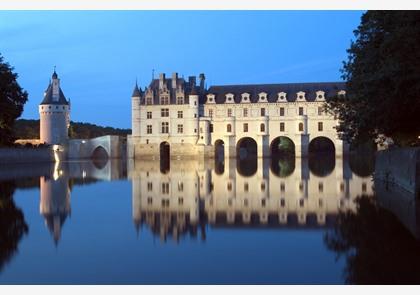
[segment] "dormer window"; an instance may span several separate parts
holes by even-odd
[[[258,94],[259,96],[259,102],[267,102],[267,93],[263,92],[262,92]]]
[[[300,101],[304,101],[306,100],[305,96],[305,92],[304,92],[301,91],[297,93],[297,100]]]
[[[246,103],[250,102],[250,94],[248,93],[243,93],[241,96],[241,101],[242,103]]]
[[[316,99],[314,100],[319,101],[324,101],[325,99],[325,92],[323,91],[317,91],[316,94]]]
[[[208,94],[207,97],[207,103],[214,103],[215,101],[215,95],[213,94]]]
[[[339,92],[337,93],[339,97],[344,97],[346,93],[344,90],[339,90],[341,91],[337,91]]]
[[[229,103],[233,103],[234,101],[234,94],[230,93],[226,94],[226,102]]]
[[[148,105],[152,105],[153,104],[153,100],[152,97],[146,97],[146,104]]]
[[[287,101],[286,96],[287,94],[284,92],[279,92],[278,95],[278,102],[285,102]]]

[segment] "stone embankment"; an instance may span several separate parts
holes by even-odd
[[[0,165],[10,164],[15,163],[33,163],[50,162],[54,162],[54,153],[51,147],[45,147],[31,148],[20,147],[16,148],[0,148]]]

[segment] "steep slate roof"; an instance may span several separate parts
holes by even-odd
[[[316,91],[325,91],[325,98],[335,95],[339,90],[345,90],[345,82],[319,82],[317,83],[297,83],[275,84],[260,84],[238,85],[228,85],[212,86],[207,90],[207,94],[215,94],[215,102],[219,104],[225,102],[226,98],[226,94],[230,93],[234,94],[234,99],[235,103],[240,103],[242,93],[250,93],[250,102],[258,102],[258,94],[262,92],[266,92],[268,102],[277,102],[279,92],[285,92],[287,101],[292,102],[296,101],[297,97],[297,92],[301,91],[305,92],[306,101],[314,101],[316,97]]]
[[[138,86],[136,82],[136,84],[132,94],[132,97],[141,97],[141,91]]]
[[[59,92],[59,99],[56,101],[53,100],[52,93],[52,85],[50,84],[47,89],[46,92],[46,94],[43,100],[40,104],[43,105],[67,105],[69,104],[62,91],[60,87]]]
[[[159,79],[153,79],[149,85],[148,88],[146,88],[141,97],[140,103],[144,105],[145,101],[146,93],[148,89],[152,90],[154,95],[154,99],[153,104],[159,104]],[[182,78],[178,78],[177,81],[177,88],[180,84],[182,89],[183,88],[185,92],[185,103],[189,103],[189,97],[188,97],[191,92],[199,93],[199,88],[196,84],[194,91],[192,88],[189,83]],[[172,78],[165,78],[165,82],[164,82],[170,94],[170,104],[175,104],[176,102],[176,89],[172,89]]]

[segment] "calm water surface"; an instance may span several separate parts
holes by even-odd
[[[222,162],[181,160],[161,163],[157,161],[115,162],[73,162],[56,164],[3,166],[0,170],[0,282],[4,284],[296,284],[388,283],[420,281],[419,267],[406,268],[414,261],[420,262],[418,243],[409,230],[412,219],[402,223],[377,204],[373,196],[372,164],[362,158],[338,159],[327,157],[305,159],[289,158],[265,159],[226,159]],[[401,255],[394,259],[397,250]]]

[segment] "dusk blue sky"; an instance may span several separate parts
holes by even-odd
[[[156,77],[160,71],[169,74],[175,71],[186,77],[205,72],[207,85],[260,83],[311,82],[340,81],[342,62],[347,56],[346,52],[363,12],[357,11],[20,11],[0,11],[0,52],[19,75],[19,83],[30,94],[22,118],[38,119],[38,107],[55,65],[65,95],[72,100],[71,120],[123,128],[131,128],[131,95],[136,79],[142,88],[148,85],[154,68]]]

